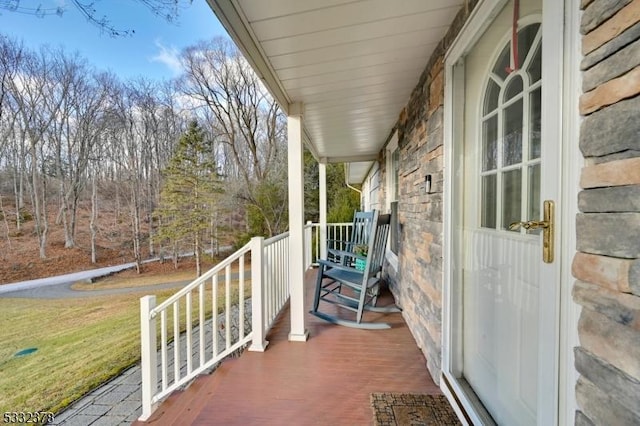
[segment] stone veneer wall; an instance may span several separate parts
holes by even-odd
[[[398,220],[400,224],[398,270],[387,267],[387,280],[399,306],[403,308],[403,315],[416,341],[426,358],[429,371],[435,382],[439,384],[441,369],[442,326],[442,291],[443,189],[443,112],[444,80],[443,59],[446,51],[466,21],[477,0],[467,0],[444,37],[436,48],[427,65],[405,108],[401,112],[398,121],[392,133],[397,131],[400,155],[398,207]],[[427,174],[432,174],[432,193],[426,194],[424,190],[424,181]],[[386,158],[381,158],[381,182],[386,182]],[[383,184],[380,196],[385,197]]]
[[[640,425],[640,0],[582,0],[583,15],[581,24],[583,60],[581,66],[583,73],[583,93],[580,99],[580,112],[583,117],[580,133],[580,148],[585,158],[585,166],[582,170],[578,203],[580,212],[576,220],[577,250],[573,263],[573,274],[576,279],[573,290],[573,298],[582,308],[578,327],[580,346],[575,349],[575,366],[580,375],[576,388],[577,404],[576,425]]]

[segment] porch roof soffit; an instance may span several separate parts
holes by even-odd
[[[356,163],[374,161],[386,142],[401,110],[406,104],[424,69],[429,58],[465,0],[404,0],[400,2],[384,0],[325,0],[303,1],[279,0],[207,0],[213,11],[285,113],[289,113],[289,105],[297,102],[304,104],[304,141],[318,161]]]

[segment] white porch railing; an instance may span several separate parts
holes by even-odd
[[[159,402],[174,391],[209,369],[226,357],[251,342],[250,351],[264,351],[268,343],[265,337],[277,316],[289,298],[288,257],[289,238],[287,233],[266,240],[261,237],[254,237],[250,242],[200,277],[157,306],[155,296],[141,297],[142,413],[140,420],[148,419]],[[251,281],[246,278],[245,270],[250,253]]]
[[[200,277],[157,306],[155,296],[141,297],[142,413],[140,420],[147,420],[161,400],[202,373],[212,368],[226,357],[250,343],[249,351],[264,351],[267,345],[266,336],[278,315],[289,299],[289,232],[269,239],[257,237]],[[305,269],[316,263],[319,256],[326,256],[326,240],[348,240],[351,232],[352,223],[340,223],[328,224],[325,228],[316,223],[308,223],[305,227]],[[246,273],[245,268],[250,266],[250,277]]]
[[[328,223],[325,230],[319,223],[308,222],[305,226],[305,270],[312,266],[317,266],[317,258],[326,258],[326,245],[323,243],[329,240],[333,240],[340,242],[348,241],[351,235],[352,223]],[[339,243],[332,248],[339,249],[346,249],[343,243],[342,247]]]

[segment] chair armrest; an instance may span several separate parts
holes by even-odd
[[[338,256],[343,256],[352,257],[350,258],[365,260],[366,262],[367,256],[364,256],[357,254],[352,251],[339,250],[335,249],[328,249],[328,253]]]

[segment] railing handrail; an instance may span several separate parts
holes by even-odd
[[[153,309],[150,312],[151,317],[153,317],[170,306],[188,293],[192,291],[206,280],[219,273],[225,268],[251,250],[251,244],[250,242],[229,256],[205,273],[186,286],[181,289],[173,295]]]
[[[264,240],[263,244],[266,246],[270,245],[274,243],[289,237],[289,231],[283,233]]]
[[[354,224],[351,222],[329,222],[325,225],[334,227],[339,226],[350,226]],[[317,227],[321,225],[319,222],[309,222],[305,224],[305,228],[312,227]]]

